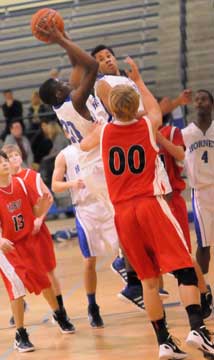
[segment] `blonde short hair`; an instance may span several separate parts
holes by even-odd
[[[129,121],[133,119],[135,117],[139,107],[139,95],[131,86],[123,85],[116,85],[111,91],[109,97],[109,103],[112,113],[115,114],[116,118],[117,118],[122,121]]]
[[[20,149],[17,145],[13,144],[5,144],[7,145],[3,145],[2,149],[0,150],[2,150],[8,155],[12,153],[12,152],[16,152],[19,153],[19,154],[22,158],[22,154]]]

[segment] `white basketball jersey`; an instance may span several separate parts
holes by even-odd
[[[112,116],[105,108],[102,104],[99,98],[95,96],[91,95],[90,95],[86,103],[86,105],[91,115],[91,116],[95,122],[106,123],[111,121],[112,117]]]
[[[96,89],[98,82],[103,80],[107,82],[112,88],[116,86],[117,85],[126,85],[131,86],[140,96],[140,93],[136,85],[132,80],[127,77],[123,76],[111,75],[102,75],[104,76],[99,76],[95,84],[95,94],[97,97]],[[141,97],[140,100],[139,111],[143,111],[144,109],[143,103]]]
[[[81,116],[75,109],[72,103],[72,100],[69,96],[62,105],[53,108],[63,128],[69,135],[72,145],[80,149],[80,143],[82,139],[86,136],[92,131],[94,127],[93,125],[93,121],[89,121]],[[88,152],[81,152],[79,160],[82,168],[83,168],[90,163],[100,159],[99,146],[98,147]]]
[[[68,181],[72,181],[76,180],[81,179],[84,181],[80,166],[79,158],[81,150],[78,150],[75,146],[71,145],[70,145],[60,151],[64,157],[66,164],[66,180]],[[70,189],[71,196],[73,204],[77,204],[84,203],[89,200],[89,201],[93,199],[87,188],[83,188],[83,189],[74,190]]]
[[[182,129],[182,133],[184,141],[186,147],[185,158],[185,168],[186,168],[189,181],[191,187],[195,189],[200,189],[214,184],[214,120],[208,129],[205,134],[193,123],[189,124],[186,128]]]

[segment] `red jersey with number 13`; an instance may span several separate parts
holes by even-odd
[[[101,148],[105,174],[109,193],[112,203],[115,204],[119,202],[125,201],[137,196],[153,196],[158,192],[157,188],[161,186],[161,182],[157,175],[157,170],[158,162],[157,158],[159,150],[157,146],[153,135],[152,126],[149,119],[145,117],[139,120],[133,120],[127,124],[123,123],[110,123],[105,126],[101,135]]]
[[[26,186],[22,180],[12,177],[11,184],[5,188],[0,187],[0,225],[2,233],[2,237],[4,237],[15,243],[29,235],[33,231],[34,217],[32,207],[36,202],[38,198],[32,191],[28,192]]]

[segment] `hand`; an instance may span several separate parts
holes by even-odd
[[[178,99],[179,97],[179,101],[180,105],[187,105],[191,103],[192,103],[192,90],[190,89],[185,89],[184,91],[180,93]]]
[[[86,187],[83,180],[81,179],[77,179],[79,180],[69,182],[71,183],[71,189],[72,187],[75,191],[76,190],[82,189]]]
[[[38,25],[36,28],[36,33],[40,34],[48,38],[48,43],[60,43],[60,42],[63,38],[67,38],[67,34],[60,32],[56,26],[54,19],[53,17],[49,25],[48,23],[45,29],[41,27]]]
[[[129,78],[135,82],[141,80],[141,76],[139,72],[138,67],[137,65],[131,57],[127,57],[124,61],[126,63],[130,65],[131,69],[132,70],[126,70],[126,73]]]
[[[1,250],[6,253],[15,250],[14,244],[9,240],[5,238],[1,238],[0,241],[0,250]]]
[[[47,206],[47,208],[51,205],[52,201],[52,197],[50,193],[48,192],[46,193],[44,193],[37,201],[36,206],[44,208],[43,207],[46,209]]]
[[[32,232],[32,236],[33,235],[37,234],[40,230],[41,226],[43,222],[42,218],[36,218],[34,221],[34,227]]]

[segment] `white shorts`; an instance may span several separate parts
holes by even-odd
[[[83,255],[86,258],[95,256],[106,255],[106,244],[110,245],[113,252],[118,251],[118,237],[115,226],[114,219],[114,215],[110,208],[100,201],[96,201],[91,203],[82,205],[78,205],[75,207],[76,219],[76,225],[79,241],[80,248]]]
[[[198,246],[202,247],[213,246],[214,244],[214,205],[213,201],[214,197],[214,185],[206,188],[197,190],[193,189],[192,192],[192,204],[194,219],[195,229],[197,237]]]
[[[0,268],[3,280],[7,289],[10,300],[13,300],[23,296],[25,296],[26,293],[24,285],[22,281],[16,273],[14,268],[7,259],[3,252],[1,250],[0,252]]]

